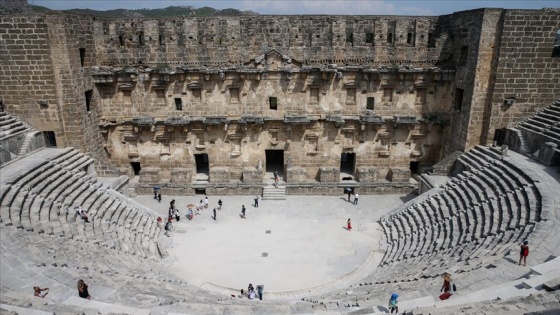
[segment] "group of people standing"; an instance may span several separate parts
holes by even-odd
[[[250,299],[254,299],[258,294],[259,301],[263,299],[263,294],[264,286],[262,285],[257,285],[257,289],[255,292],[255,289],[251,283],[250,283],[247,290],[246,295],[243,289],[241,289],[241,296],[246,296]]]

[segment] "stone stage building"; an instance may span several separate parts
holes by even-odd
[[[95,158],[97,174],[109,176],[122,175],[136,176],[129,184],[135,193],[149,193],[155,184],[166,194],[260,194],[274,170],[281,175],[288,194],[340,194],[343,187],[352,187],[365,194],[387,192],[408,192],[418,186],[410,177],[428,169],[447,156],[495,141],[503,144],[507,129],[555,101],[560,96],[560,9],[528,10],[479,9],[432,17],[384,16],[259,16],[149,19],[145,18],[110,19],[59,13],[8,14],[0,17],[0,98],[8,111],[43,132],[49,146],[74,147]]]

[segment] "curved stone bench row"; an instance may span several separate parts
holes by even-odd
[[[144,257],[157,257],[157,242],[162,229],[157,223],[154,216],[134,207],[118,194],[111,194],[97,182],[94,174],[88,174],[88,169],[94,163],[92,159],[72,149],[59,149],[58,154],[51,154],[50,159],[38,159],[25,170],[15,175],[6,187],[7,191],[3,192],[0,202],[2,220],[5,225],[13,225],[24,230],[63,236],[70,238],[86,241]],[[91,223],[86,223],[76,216],[75,207],[80,206],[87,211]]]
[[[535,224],[541,220],[541,197],[534,180],[523,170],[484,147],[478,147],[458,158],[465,170],[440,188],[431,196],[413,204],[391,215],[382,222],[389,247],[375,277],[377,282],[389,281],[398,279],[404,281],[442,274],[441,270],[452,265],[465,271],[479,267],[486,257],[498,255],[507,249],[506,245],[525,239],[535,228]]]
[[[122,303],[144,307],[153,307],[169,301],[177,302],[186,299],[193,301],[210,298],[218,299],[218,295],[208,292],[201,294],[200,289],[188,286],[186,282],[167,272],[164,265],[158,260],[147,259],[115,251],[87,242],[82,242],[72,239],[58,237],[51,235],[28,233],[14,227],[3,227],[1,231],[2,241],[11,246],[2,247],[2,261],[12,261],[25,257],[25,264],[11,265],[2,265],[8,269],[3,271],[3,287],[8,287],[15,290],[29,290],[29,283],[22,284],[18,279],[33,277],[36,281],[40,281],[42,286],[50,287],[49,298],[59,302],[63,301],[70,295],[76,295],[76,283],[78,279],[83,279],[90,285],[90,292],[93,300]],[[138,301],[138,296],[143,296],[142,300]]]

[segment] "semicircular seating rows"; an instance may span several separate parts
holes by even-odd
[[[527,239],[536,228],[541,220],[542,200],[538,184],[538,179],[534,179],[508,159],[488,148],[479,145],[472,150],[460,156],[458,160],[461,173],[439,188],[435,188],[396,210],[382,220],[382,224],[388,247],[380,266],[371,277],[378,283],[416,280],[423,278],[439,276],[445,269],[452,269],[459,273],[478,268],[490,260],[501,258],[512,243]]]
[[[20,229],[70,238],[89,242],[144,257],[156,258],[160,256],[158,241],[162,228],[156,221],[156,214],[146,209],[141,209],[130,203],[127,197],[97,182],[93,168],[94,159],[71,148],[60,149],[54,148],[44,148],[10,164],[10,168],[3,169],[2,190],[0,197],[0,218],[4,225],[13,225]],[[88,214],[91,223],[87,223],[77,216],[75,207],[82,207]]]

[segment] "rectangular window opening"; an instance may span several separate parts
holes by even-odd
[[[92,96],[92,90],[89,90],[85,92],[86,109],[88,113],[89,111],[90,113],[90,108]]]
[[[84,67],[85,56],[86,50],[85,48],[79,48],[79,52],[80,56],[81,67]]]
[[[124,46],[124,40],[123,35],[119,35],[119,42],[120,46]]]
[[[143,46],[144,44],[144,36],[145,35],[142,34],[138,35],[138,42],[139,46]]]
[[[392,44],[393,42],[393,33],[389,32],[387,35],[387,42],[388,44]]]
[[[407,34],[407,44],[412,45],[414,45],[414,34],[410,32],[408,33]]]
[[[180,98],[174,98],[175,106],[176,110],[181,111],[182,111],[182,99]]]
[[[461,47],[459,59],[459,65],[462,66],[466,66],[468,58],[468,53],[469,47],[465,45]]]
[[[269,97],[269,106],[271,110],[277,110],[277,97]]]
[[[374,40],[374,33],[366,33],[366,43],[371,44],[373,44]]]
[[[368,110],[374,110],[375,101],[374,97],[367,97],[366,108]]]
[[[159,45],[163,45],[165,44],[164,39],[164,35],[159,35]]]
[[[464,90],[462,89],[456,88],[455,92],[455,96],[454,109],[457,111],[461,111],[462,107],[463,98]]]
[[[351,33],[347,33],[346,38],[346,42],[351,44],[353,46],[354,41],[353,34],[354,33],[349,32]]]

